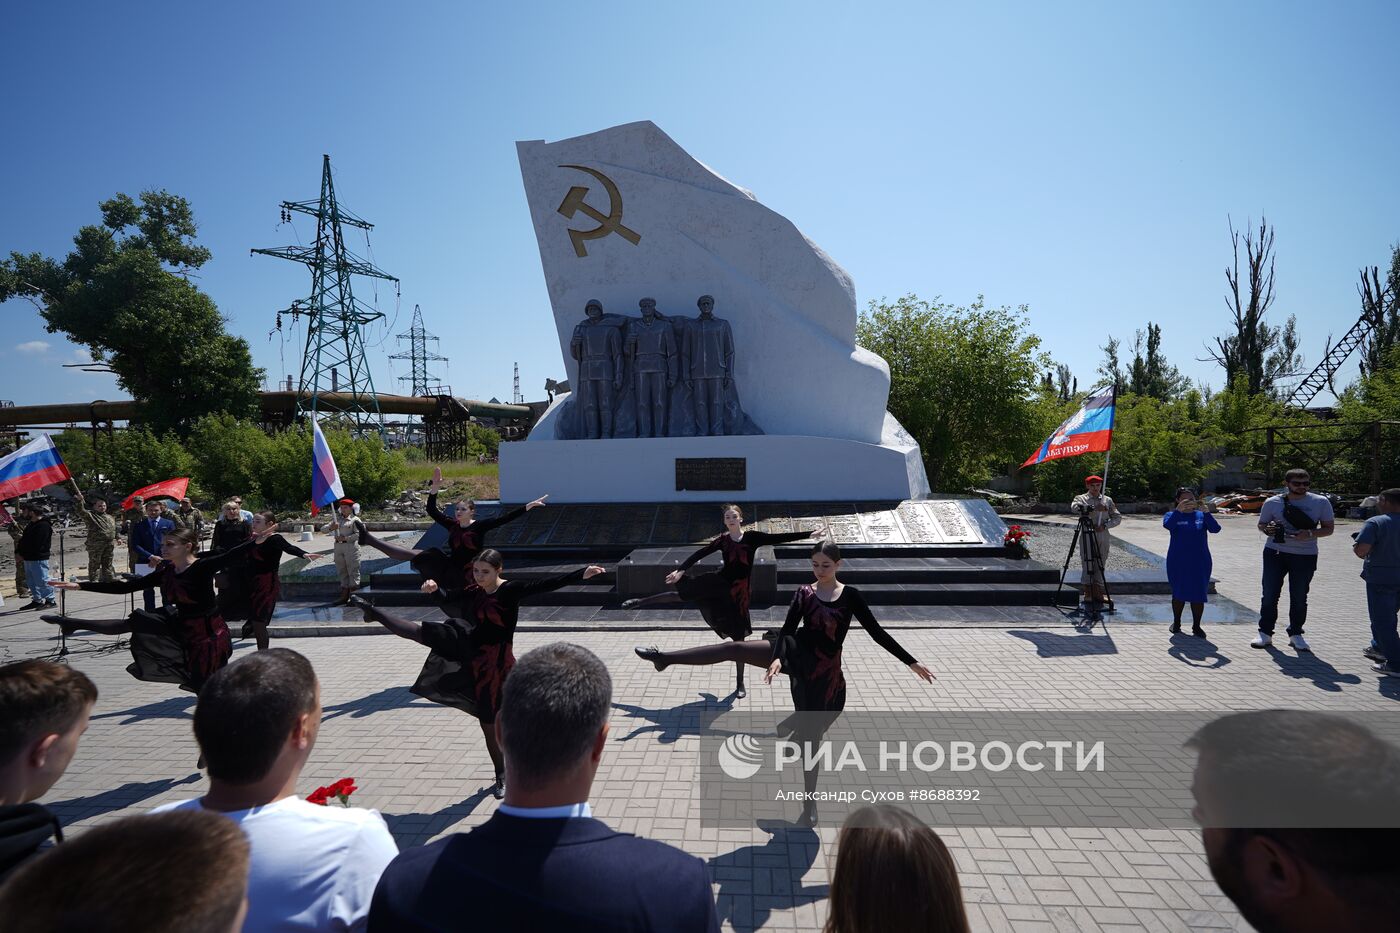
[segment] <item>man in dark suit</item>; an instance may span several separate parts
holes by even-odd
[[[139,560],[147,566],[154,566],[161,558],[161,547],[165,534],[176,527],[170,519],[162,517],[163,508],[159,501],[152,499],[144,503],[145,518],[131,521],[129,536],[130,545]],[[155,598],[153,589],[147,589],[143,592],[144,608],[152,611],[155,607]]]
[[[594,654],[576,645],[555,642],[522,656],[507,678],[496,729],[506,762],[505,800],[492,817],[476,829],[401,853],[386,869],[373,896],[368,931],[529,930],[607,931],[652,931],[718,933],[719,924],[706,863],[668,845],[615,831],[593,818],[587,800],[607,739],[612,686],[606,667]]]

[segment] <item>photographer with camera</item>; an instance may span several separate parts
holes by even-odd
[[[1306,470],[1292,469],[1285,474],[1286,494],[1272,496],[1261,506],[1257,528],[1267,537],[1263,554],[1262,593],[1258,636],[1251,642],[1251,648],[1270,648],[1278,616],[1278,602],[1287,576],[1290,600],[1288,633],[1290,646],[1299,652],[1309,652],[1310,648],[1303,637],[1309,587],[1318,563],[1317,539],[1329,536],[1334,532],[1334,515],[1331,503],[1326,497],[1309,492],[1310,478]]]
[[[1084,602],[1089,607],[1101,605],[1106,601],[1107,594],[1104,574],[1110,546],[1109,530],[1121,523],[1122,517],[1111,497],[1103,494],[1103,478],[1095,474],[1086,478],[1086,493],[1076,496],[1071,504],[1071,511],[1078,516],[1080,525],[1079,550],[1083,572]],[[1107,608],[1113,609],[1110,599]]]

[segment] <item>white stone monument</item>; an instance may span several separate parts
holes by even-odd
[[[607,367],[589,369],[595,381],[586,402],[595,409],[606,396],[618,409],[612,436],[581,440],[582,405],[575,407],[577,392],[558,395],[525,441],[501,445],[501,494],[504,501],[523,501],[547,490],[553,502],[898,500],[928,496],[928,485],[917,445],[888,412],[889,370],[882,358],[854,344],[857,309],[853,284],[846,272],[787,220],[699,162],[650,122],[637,122],[554,143],[527,140],[516,147],[570,386],[580,387],[577,332],[589,300],[597,300],[626,337],[624,316],[636,319],[641,298],[654,298],[657,312],[674,322],[679,338],[694,323],[700,296],[713,296],[713,314],[732,328],[732,379],[725,383],[729,414],[725,436],[697,436],[684,370],[672,394],[672,436],[638,437],[629,378],[619,373],[617,392],[598,390]]]

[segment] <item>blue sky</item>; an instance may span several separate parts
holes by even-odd
[[[387,360],[417,303],[451,363],[436,371],[460,396],[508,398],[516,360],[527,399],[564,374],[515,155],[515,140],[561,138],[650,118],[695,156],[790,219],[853,275],[860,301],[912,292],[965,304],[982,292],[991,304],[1026,304],[1046,348],[1088,383],[1108,333],[1130,341],[1148,320],[1163,324],[1165,354],[1190,376],[1221,385],[1219,367],[1197,361],[1209,339],[1227,331],[1223,271],[1230,257],[1227,223],[1266,215],[1277,231],[1277,321],[1296,313],[1309,367],[1358,316],[1357,269],[1386,262],[1400,235],[1400,184],[1394,36],[1400,33],[1400,6],[1392,3],[809,3],[465,3],[19,4],[8,10],[0,73],[7,95],[0,249],[65,254],[72,235],[112,193],[160,186],[190,199],[213,258],[199,278],[273,379],[299,368],[300,342],[269,337],[275,312],[309,290],[305,268],[247,251],[308,240],[315,230],[305,217],[278,228],[278,203],[317,195],[321,153],[331,153],[341,202],[374,223],[372,257],[402,281],[402,299],[380,282],[376,302],[390,319],[369,332],[371,364],[380,391],[395,391],[406,364]],[[119,397],[111,377],[61,369],[77,349],[45,329],[27,301],[0,305],[8,354],[0,394],[20,404]],[[373,304],[376,290],[363,280],[356,293]]]

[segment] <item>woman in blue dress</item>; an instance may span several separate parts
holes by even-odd
[[[1184,487],[1177,490],[1173,509],[1164,516],[1163,525],[1171,535],[1166,560],[1166,569],[1172,593],[1173,622],[1169,631],[1180,633],[1183,609],[1188,602],[1191,606],[1193,624],[1192,635],[1205,638],[1201,624],[1212,568],[1212,562],[1207,535],[1220,532],[1221,527],[1213,515],[1201,509],[1195,490]]]

